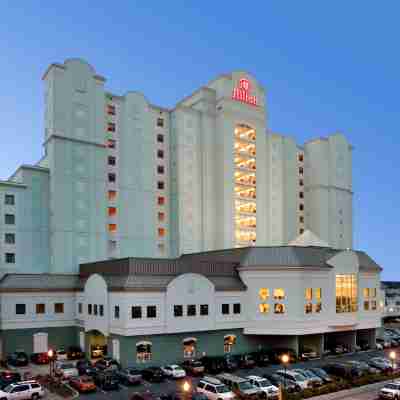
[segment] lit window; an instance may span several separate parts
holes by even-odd
[[[232,349],[236,342],[236,336],[234,335],[228,335],[224,337],[224,353],[231,353],[232,351]]]
[[[108,216],[112,217],[116,216],[117,212],[117,208],[115,207],[108,207]]]
[[[299,198],[303,199],[304,197],[304,193],[303,192],[299,192]]]
[[[370,288],[364,288],[363,291],[363,295],[366,299],[367,298],[370,296],[369,289]]]
[[[225,303],[226,304],[222,304],[221,309],[223,315],[226,315],[230,313],[230,305]]]
[[[299,218],[299,222],[302,223],[304,223],[304,216],[300,216]]]
[[[117,192],[113,190],[109,190],[111,191],[108,191],[108,200],[112,201],[116,199],[117,195]]]
[[[157,165],[157,173],[160,174],[164,174],[164,166],[159,165],[158,167]]]
[[[5,253],[5,262],[8,264],[15,264],[15,253]]]
[[[152,344],[149,342],[141,342],[136,345],[136,361],[139,363],[144,363],[152,360]]]
[[[165,186],[163,181],[158,181],[157,183],[157,187],[159,190],[163,190]]]
[[[16,315],[22,315],[26,314],[26,304],[16,304],[15,311]]]
[[[158,236],[160,237],[164,237],[166,233],[165,228],[158,228]]]
[[[285,305],[281,303],[275,303],[274,306],[274,314],[284,314],[285,312]]]
[[[304,159],[303,154],[299,154],[298,158],[299,162],[303,162]]]
[[[261,303],[260,305],[259,303],[259,309],[260,313],[266,314],[264,313],[269,313],[269,304],[265,303]]]
[[[164,151],[159,149],[157,152],[157,157],[161,159],[165,158],[164,157]]]
[[[208,304],[204,304],[200,305],[200,315],[203,316],[207,316],[209,312],[208,311]]]
[[[36,314],[44,314],[45,312],[45,304],[43,303],[38,303],[40,304],[36,304]]]
[[[261,288],[259,291],[259,295],[260,299],[265,301],[266,300],[269,298],[269,289],[267,288]]]
[[[302,211],[304,210],[304,205],[303,204],[299,204],[299,210]]]
[[[322,289],[320,288],[315,288],[314,291],[314,295],[316,300],[319,301],[321,300],[322,296]]]
[[[107,142],[107,147],[111,149],[115,149],[116,147],[116,140],[110,139],[108,139]]]
[[[113,233],[117,231],[117,224],[109,224],[108,227],[109,232]]]
[[[5,233],[5,243],[8,244],[15,244],[15,234],[13,233]]]
[[[54,306],[54,312],[60,314],[60,313],[64,313],[64,303],[55,303]]]
[[[364,310],[367,311],[369,310],[369,301],[364,301]]]
[[[107,126],[108,133],[109,132],[115,132],[116,125],[114,124],[116,123],[109,122]]]
[[[157,137],[157,142],[159,143],[163,143],[164,141],[164,136],[162,134],[158,134]]]
[[[183,306],[181,305],[174,305],[173,309],[174,311],[174,317],[182,317],[183,315]]]
[[[114,115],[116,114],[116,110],[114,105],[108,104],[107,107],[107,113],[110,115]]]
[[[108,182],[113,183],[116,181],[116,177],[115,173],[109,173],[108,176]]]
[[[120,317],[120,309],[119,305],[115,305],[117,306],[114,306],[114,319],[119,319]]]
[[[131,315],[132,319],[141,319],[142,317],[142,307],[140,306],[132,306],[131,309]]]
[[[304,172],[304,171],[303,167],[299,167],[299,173],[301,176]]]
[[[5,197],[5,205],[15,205],[15,196],[10,194],[6,194]]]
[[[158,205],[164,205],[165,203],[165,198],[161,196],[159,196],[157,201],[158,203]]]
[[[5,214],[5,224],[10,225],[15,225],[15,215],[13,214]]]
[[[158,212],[158,221],[162,222],[163,221],[165,220],[165,213],[163,212]]]
[[[183,352],[184,358],[191,358],[191,359],[195,358],[196,354],[196,340],[195,338],[193,339],[187,339],[183,341]]]
[[[371,300],[371,310],[377,310],[377,303],[374,299],[372,302]]]
[[[116,157],[112,156],[109,156],[108,159],[108,165],[115,166],[116,164]]]
[[[318,302],[320,303],[316,303],[315,306],[315,311],[316,313],[320,313],[322,309],[322,303]]]
[[[276,288],[278,289],[274,289],[273,294],[274,299],[277,300],[281,300],[285,298],[285,293],[284,289],[280,288]]]
[[[336,312],[339,313],[356,312],[358,308],[358,304],[357,291],[358,291],[357,278],[355,274],[350,274],[344,275],[336,275]]]
[[[157,118],[157,127],[164,127],[164,119],[162,118]]]
[[[241,312],[241,304],[239,303],[234,303],[233,306],[233,313],[236,314],[240,314]]]
[[[375,288],[371,288],[370,291],[370,297],[375,298],[376,298],[377,293],[377,289]]]
[[[187,305],[187,316],[196,316],[196,305]]]
[[[312,313],[312,303],[307,303],[305,306],[305,313],[308,314]]]
[[[312,288],[306,288],[305,291],[305,298],[307,301],[311,301],[312,299]]]

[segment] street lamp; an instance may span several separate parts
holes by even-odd
[[[289,355],[287,354],[283,354],[281,358],[282,364],[283,362],[284,370],[284,379],[283,390],[285,390],[286,392],[286,375],[287,365],[289,361]],[[282,398],[283,396],[283,391],[282,392]]]
[[[184,394],[183,398],[186,399],[184,400],[189,399],[189,392],[191,388],[191,386],[189,382],[187,381],[186,380],[183,384],[182,389],[183,387],[183,396]]]
[[[54,368],[54,358],[55,354],[53,349],[49,349],[47,353],[49,360],[49,374],[51,378],[53,376]]]
[[[394,363],[396,358],[396,354],[395,351],[392,351],[389,353],[389,357],[391,361],[392,365],[392,382],[394,379]]]

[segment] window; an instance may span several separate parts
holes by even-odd
[[[299,167],[299,174],[301,174],[301,176],[304,172],[303,167]]]
[[[161,222],[165,220],[165,213],[163,212],[158,212],[158,221],[162,221]]]
[[[164,119],[162,118],[157,118],[157,127],[164,127]]]
[[[115,233],[117,230],[117,224],[109,224],[108,227],[109,232],[111,233]]]
[[[116,216],[117,212],[117,208],[115,207],[108,207],[108,215],[109,217],[113,217]]]
[[[15,225],[15,215],[13,214],[5,214],[5,224],[10,225]]]
[[[16,304],[15,311],[16,315],[22,315],[26,314],[26,304]]]
[[[116,251],[117,247],[117,241],[115,240],[109,240],[108,243],[109,247],[109,251],[112,252]]]
[[[163,190],[165,186],[163,181],[158,181],[157,183],[157,187],[159,190]]]
[[[239,303],[234,303],[233,306],[233,313],[236,314],[240,314],[241,312],[241,304]]]
[[[147,318],[155,318],[157,317],[156,306],[154,305],[150,305],[152,306],[147,306]]]
[[[312,313],[312,303],[309,303],[305,304],[305,313],[308,314]]]
[[[375,310],[373,311],[377,310],[377,303],[374,299],[372,302],[371,300],[371,310]]]
[[[116,147],[116,140],[112,139],[108,139],[107,142],[107,147],[111,149],[115,149]]]
[[[303,199],[304,197],[304,193],[303,192],[299,192],[299,198]]]
[[[200,305],[200,315],[203,316],[207,316],[209,312],[208,305],[209,304],[204,304]]]
[[[231,353],[232,351],[232,349],[236,342],[236,336],[234,335],[228,335],[224,337],[224,353]]]
[[[88,304],[88,314],[91,315],[92,315],[92,304]]]
[[[277,300],[283,300],[285,297],[285,293],[284,289],[280,288],[276,288],[278,289],[274,289],[273,294],[274,299]]]
[[[158,164],[157,169],[158,174],[164,174],[164,166],[160,165],[159,166]]]
[[[230,313],[230,305],[225,303],[226,304],[222,304],[221,308],[222,314],[226,315]]]
[[[93,314],[97,316],[98,314],[98,308],[97,304],[94,304],[93,309]]]
[[[358,308],[357,303],[358,305],[357,293],[358,289],[357,280],[356,274],[348,274],[344,275],[336,275],[336,312],[339,313],[352,312],[356,312]]]
[[[142,307],[140,306],[132,306],[131,309],[131,313],[132,319],[138,319],[142,318]]]
[[[64,303],[55,303],[54,306],[54,312],[58,314],[63,313],[64,313]]]
[[[82,314],[82,303],[78,303],[78,313],[81,314]]]
[[[304,216],[300,216],[299,218],[299,222],[302,223],[304,223]]]
[[[110,115],[115,115],[116,113],[116,109],[114,105],[108,104],[107,107],[107,113]]]
[[[45,304],[43,303],[38,303],[40,304],[36,304],[36,314],[44,314],[45,312]]]
[[[15,234],[13,233],[5,233],[5,243],[8,244],[15,244]]]
[[[163,143],[164,141],[164,136],[162,134],[158,134],[157,137],[157,142],[159,143]]]
[[[370,296],[369,292],[369,288],[364,288],[363,291],[363,295],[366,299],[367,298]]]
[[[263,303],[259,304],[259,309],[260,313],[267,314],[265,313],[269,313],[269,309],[270,307],[268,303]]]
[[[3,202],[7,205],[15,205],[15,196],[10,194],[6,194],[5,197],[5,202]]]
[[[304,210],[304,204],[299,204],[299,210],[302,211]]]
[[[165,203],[165,198],[161,196],[159,196],[157,200],[158,205],[164,205]]]
[[[160,149],[158,149],[157,152],[157,157],[161,159],[165,158],[164,157],[164,151]]]
[[[152,357],[152,344],[149,342],[141,342],[136,344],[136,359],[138,363],[144,363],[148,361],[151,361]]]
[[[267,288],[261,288],[259,291],[259,295],[260,299],[265,301],[266,300],[269,298],[269,289]]]
[[[320,288],[315,288],[314,291],[314,295],[316,300],[319,301],[321,300],[322,296],[322,289]]]
[[[196,316],[196,305],[187,305],[187,316]]]
[[[303,154],[299,154],[298,158],[299,162],[303,162],[304,158]]]
[[[370,291],[370,297],[375,298],[376,298],[377,293],[377,289],[375,288],[371,288]]]
[[[318,302],[320,303],[316,303],[315,306],[315,311],[316,313],[320,313],[322,309],[322,303]]]
[[[102,316],[104,315],[104,306],[103,305],[99,305],[99,315]]]
[[[108,132],[115,132],[116,127],[115,123],[109,122],[108,121],[107,128]]]
[[[163,243],[158,243],[158,244],[157,246],[160,253],[164,253],[165,249],[165,244]]]
[[[114,173],[108,173],[108,182],[112,183],[116,182],[116,174]]]
[[[369,310],[369,301],[364,301],[364,310],[367,311]]]
[[[302,186],[304,186],[304,182],[303,179],[300,179],[299,181],[299,185]]]
[[[116,199],[117,195],[117,192],[113,190],[109,190],[108,193],[108,200],[112,201]]]
[[[281,303],[275,303],[274,306],[274,313],[277,314],[284,314],[285,312],[285,305]]]
[[[113,166],[117,165],[116,164],[116,157],[112,156],[108,156],[108,165]]]
[[[302,227],[301,229],[300,227],[299,232],[300,235],[304,233],[304,229]]]
[[[15,264],[15,253],[5,253],[5,262],[8,264]]]
[[[114,306],[114,319],[119,319],[120,317],[120,309],[119,305],[115,305],[117,306]]]
[[[158,228],[158,237],[164,237],[166,233],[166,232],[165,228]]]
[[[182,317],[183,315],[183,306],[181,305],[174,305],[173,310],[174,308],[174,317]]]
[[[312,288],[306,288],[305,291],[305,298],[307,301],[311,301],[312,299]]]

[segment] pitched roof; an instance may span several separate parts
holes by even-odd
[[[15,290],[34,291],[69,291],[76,290],[78,285],[79,277],[78,275],[58,274],[19,274],[12,273],[6,274],[0,279],[0,292],[15,291]]]

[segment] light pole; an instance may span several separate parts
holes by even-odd
[[[391,361],[392,365],[392,382],[394,379],[394,363],[396,358],[396,354],[395,351],[391,351],[389,354],[389,357]]]
[[[283,362],[284,370],[284,380],[282,394],[282,398],[283,396],[284,391],[286,391],[286,377],[287,365],[289,361],[289,355],[287,354],[283,354],[281,358],[282,364]]]
[[[189,392],[191,388],[191,386],[188,381],[185,381],[183,384],[182,389],[183,387],[184,400],[189,399]]]
[[[54,365],[53,364],[54,360],[54,356],[55,354],[53,349],[49,349],[47,353],[49,360],[49,374],[51,379],[53,376]]]

